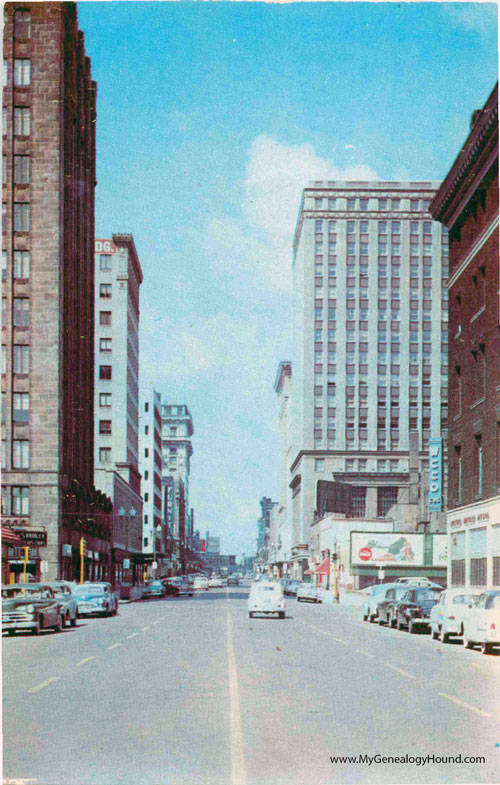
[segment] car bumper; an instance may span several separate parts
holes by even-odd
[[[107,609],[105,607],[83,606],[78,607],[78,615],[82,616],[87,615],[102,614],[107,612]]]
[[[37,625],[37,621],[34,620],[30,621],[20,621],[2,622],[2,632],[12,630],[35,629]]]

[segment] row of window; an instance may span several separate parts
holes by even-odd
[[[402,202],[407,203],[408,199],[381,197],[314,197],[315,209],[341,209],[367,211],[370,209],[382,211],[406,209]],[[427,211],[431,200],[417,198],[409,199],[410,205],[410,211],[416,212],[421,211]]]
[[[30,114],[30,107],[24,106],[15,106],[13,111],[14,129],[14,136],[29,136],[31,131]],[[5,105],[3,108],[2,127],[4,137],[8,132],[8,109]]]
[[[13,172],[13,183],[16,185],[28,185],[30,182],[30,155],[14,155],[13,159],[14,163]],[[7,156],[2,156],[2,181],[3,185],[7,185],[7,177],[8,173],[7,168]]]
[[[16,439],[12,441],[12,469],[27,469],[30,465],[30,444],[28,439]],[[7,443],[5,439],[2,439],[2,469],[7,469]]]
[[[13,350],[13,372],[17,374],[28,374],[30,369],[30,347],[27,345],[14,345]],[[1,373],[4,374],[7,372],[7,346],[2,344],[1,363]]]
[[[29,327],[30,309],[30,302],[28,297],[15,297],[13,301],[13,323],[14,327]],[[6,327],[7,323],[7,298],[3,297],[2,300],[2,327]]]
[[[30,211],[30,204],[26,202],[15,202],[13,206],[13,227],[15,232],[20,233],[26,233],[30,231],[31,214]],[[7,231],[7,205],[4,201],[2,204],[2,232],[4,235]]]
[[[30,398],[29,393],[21,392],[23,393],[15,392],[12,398],[12,411],[13,421],[19,423],[25,423],[29,421],[30,405]],[[6,393],[2,393],[2,402],[1,411],[2,423],[6,422]]]
[[[18,280],[28,280],[30,276],[30,251],[13,250],[13,266],[14,278]],[[2,253],[2,281],[6,280],[7,276],[8,256],[7,251],[3,250]]]
[[[14,87],[28,87],[31,83],[31,63],[30,59],[24,58],[16,58],[14,61]],[[9,82],[10,72],[9,68],[10,64],[8,60],[4,58],[3,65],[3,86],[6,87]]]

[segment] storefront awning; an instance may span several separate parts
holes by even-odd
[[[314,570],[314,574],[319,575],[329,575],[330,571],[330,561],[328,557],[323,560],[323,562],[315,569]]]
[[[1,526],[1,536],[2,542],[12,546],[22,547],[27,544],[23,540],[10,529],[7,527]]]

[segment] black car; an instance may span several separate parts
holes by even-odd
[[[399,602],[408,591],[408,587],[404,585],[396,586],[388,589],[383,600],[380,601],[377,605],[377,614],[379,626],[380,625],[386,624],[392,627],[396,624],[395,611]]]
[[[414,632],[416,628],[426,628],[430,631],[430,612],[433,607],[438,601],[443,588],[419,587],[407,591],[396,605],[394,611],[394,616],[396,625],[399,630],[407,627],[410,633]]]
[[[235,575],[229,575],[227,579],[227,585],[229,586],[233,585],[238,586],[239,584],[239,580],[237,576]]]

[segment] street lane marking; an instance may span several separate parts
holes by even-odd
[[[138,633],[134,633],[132,634],[128,636],[127,635],[127,639],[130,639],[138,636],[140,634]]]
[[[389,663],[384,663],[385,668],[386,667],[394,670],[404,677],[411,679],[415,679],[417,678],[413,675]]]
[[[336,637],[332,638],[337,642],[338,642],[344,645],[348,645],[349,644],[345,641]]]
[[[121,646],[123,644],[119,643],[116,643],[108,647],[107,648],[108,651],[116,648]]]
[[[149,627],[151,626],[146,626],[142,628],[141,631],[145,631],[151,628]]]
[[[96,659],[96,656],[91,656],[81,660],[79,663],[78,662],[76,667],[82,666],[94,659]]]
[[[372,654],[362,650],[356,649],[355,651],[367,657],[371,658],[375,658],[375,655]]]
[[[33,694],[38,692],[48,686],[52,683],[58,680],[59,680],[60,677],[52,677],[38,685],[32,688],[27,691],[29,694]]]
[[[467,703],[462,701],[456,697],[443,693],[439,693],[440,696],[451,701],[460,706],[476,713],[482,716],[490,718],[492,715]]]
[[[246,785],[246,768],[244,751],[242,725],[240,707],[238,677],[233,644],[232,627],[232,616],[228,609],[227,616],[227,649],[230,707],[230,730],[231,752],[231,785]]]

